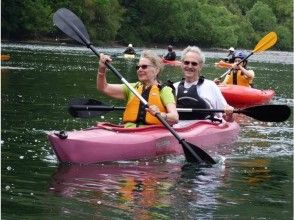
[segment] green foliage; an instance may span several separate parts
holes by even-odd
[[[52,30],[50,13],[51,15],[51,9],[50,5],[48,5],[46,0],[13,0],[15,1],[7,0],[2,0],[2,11],[1,15],[2,25],[2,36],[8,38],[22,39],[25,38],[34,38],[48,34]]]
[[[277,31],[279,39],[278,49],[293,50],[293,0],[208,0],[91,0],[2,0],[1,26],[3,39],[36,39],[61,37],[66,39],[66,36],[54,27],[52,21],[52,16],[55,11],[62,7],[70,9],[82,19],[91,37],[91,41],[95,44],[117,42],[124,44],[132,43],[136,46],[145,46],[157,44],[171,44],[179,46],[195,45],[208,48],[215,47],[227,48],[231,46],[250,49],[267,33],[271,31]]]
[[[253,27],[255,31],[259,32],[268,32],[274,29],[277,23],[277,20],[271,8],[266,4],[259,1],[252,7],[252,9],[247,12],[246,16]]]
[[[290,31],[287,27],[283,26],[278,26],[276,30],[276,32],[278,36],[278,41],[276,47],[277,49],[284,50],[289,50],[289,48],[292,48],[291,52],[292,50],[293,52],[293,32]]]

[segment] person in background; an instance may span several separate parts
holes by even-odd
[[[181,59],[182,63],[182,69],[184,78],[179,82],[173,84],[175,88],[176,92],[177,108],[189,108],[212,109],[224,109],[226,114],[221,114],[213,115],[206,113],[189,113],[180,114],[180,120],[190,120],[212,118],[216,117],[219,119],[223,118],[225,120],[229,122],[234,121],[232,113],[234,109],[232,106],[228,105],[219,88],[213,81],[205,79],[201,74],[201,71],[205,62],[205,57],[203,53],[199,47],[195,46],[189,46],[183,50]]]
[[[229,48],[229,53],[228,54],[224,59],[225,62],[233,63],[234,61],[234,55],[235,49],[232,47]]]
[[[123,53],[126,54],[134,54],[135,56],[135,51],[132,44],[129,44],[128,46]]]
[[[171,88],[167,86],[162,86],[159,81],[159,74],[162,66],[160,57],[151,51],[143,51],[136,67],[138,79],[138,82],[131,84],[137,91],[149,103],[149,108],[146,108],[140,101],[128,88],[125,84],[109,84],[106,79],[106,67],[105,62],[110,62],[112,61],[110,57],[100,53],[99,67],[97,77],[97,89],[104,94],[113,98],[125,100],[128,101],[123,116],[124,127],[138,127],[144,125],[156,125],[162,123],[154,116],[157,112],[171,125],[178,122],[178,115],[175,102],[175,99]]]
[[[236,65],[246,57],[246,55],[244,52],[240,51],[236,51],[234,55],[234,60],[233,65],[230,72],[227,74],[222,84],[231,84],[249,87],[252,87],[253,85],[253,80],[255,75],[253,70],[248,70],[247,67],[247,60],[245,60],[238,65]],[[218,79],[214,79],[215,84],[219,84],[220,82],[220,80]]]
[[[173,52],[173,48],[170,44],[168,47],[168,52],[164,57],[165,60],[173,61],[176,60],[176,54],[174,50]]]

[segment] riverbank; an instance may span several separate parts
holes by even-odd
[[[42,38],[38,40],[34,39],[35,40],[13,40],[1,39],[1,43],[6,43],[11,44],[15,43],[26,44],[50,45],[62,45],[75,46],[82,45],[69,38],[54,38],[56,39],[50,38]],[[113,42],[102,42],[92,43],[97,47],[105,47],[110,48],[108,47],[117,48],[122,48],[127,47],[127,44],[123,44],[119,42],[115,41],[111,41]],[[138,46],[131,42],[129,42],[133,44],[134,48],[149,48],[160,49],[165,50],[169,44],[148,43],[148,44],[142,46]],[[227,52],[229,50],[226,48],[207,48],[199,46],[202,50],[207,51]],[[174,49],[180,51],[187,47],[185,46],[173,45]]]

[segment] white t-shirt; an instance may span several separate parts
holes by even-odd
[[[205,79],[204,78],[204,82],[199,86],[197,86],[197,89],[198,95],[208,103],[211,109],[224,109],[227,104],[227,103],[220,90],[217,85],[213,81]],[[182,121],[182,119],[178,125],[173,127],[179,127],[183,126],[192,122],[193,121],[188,120]],[[196,85],[198,82],[198,80],[192,83],[184,82],[184,87],[189,89],[192,85]],[[178,91],[178,86],[181,82],[177,82],[173,84],[176,90],[176,96]],[[218,118],[222,118],[222,114],[221,113],[217,113],[214,115]]]

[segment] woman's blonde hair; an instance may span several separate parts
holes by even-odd
[[[141,57],[141,58],[145,58],[149,60],[150,60],[150,61],[154,67],[159,68],[157,69],[162,70],[163,68],[162,61],[161,63],[161,58],[154,52],[150,50],[146,50],[142,52]]]

